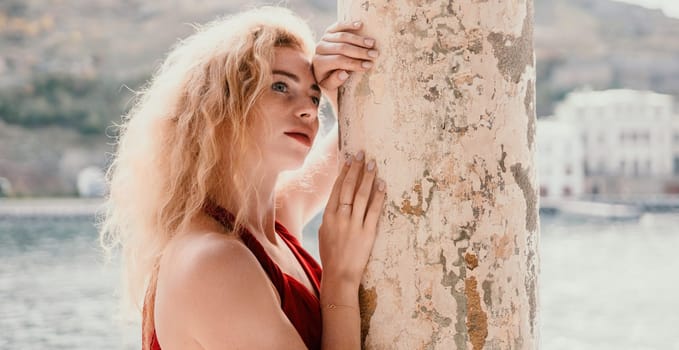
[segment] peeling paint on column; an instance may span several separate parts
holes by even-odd
[[[467,329],[465,321],[467,313],[467,300],[464,293],[456,290],[455,286],[459,280],[464,278],[466,274],[464,269],[460,270],[459,275],[457,275],[452,271],[449,272],[447,268],[447,260],[442,250],[439,257],[439,263],[441,264],[443,272],[442,276],[441,285],[449,289],[451,295],[456,302],[456,310],[455,317],[456,321],[455,326],[455,333],[453,338],[456,349],[466,349],[467,333]],[[463,252],[459,252],[460,256]]]
[[[414,205],[411,203],[410,198],[404,198],[401,205],[400,210],[402,213],[417,216],[421,216],[424,214],[422,193],[422,187],[420,183],[414,185],[413,191],[417,197],[417,203]]]
[[[504,145],[501,145],[501,158],[499,162],[499,165],[503,173],[506,172],[505,160],[507,156],[507,152],[505,152],[504,147]]]
[[[486,308],[490,309],[492,305],[491,296],[491,287],[492,281],[488,280],[484,280],[482,284],[482,288],[484,292],[483,298]]]
[[[415,184],[413,188],[412,192],[414,192],[417,199],[417,202],[413,205],[410,199],[410,194],[405,194],[399,209],[402,213],[415,216],[421,216],[425,214],[427,209],[430,205],[435,189],[435,181],[431,179],[425,179],[429,182],[434,184],[429,187],[427,198],[423,198],[422,187],[421,181]]]

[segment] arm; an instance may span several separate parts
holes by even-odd
[[[277,186],[276,195],[276,218],[301,241],[303,228],[323,207],[327,201],[334,181],[338,175],[339,161],[338,124],[336,120],[331,129],[312,151],[307,161],[301,169],[282,176]],[[323,91],[332,108],[335,115],[337,115],[337,90],[329,92],[324,89]]]
[[[319,251],[324,270],[321,285],[321,297],[323,321],[329,325],[327,331],[324,324],[323,344],[328,345],[342,340],[348,348],[356,349],[360,348],[360,319],[358,303],[358,288],[376,237],[376,225],[381,214],[385,199],[385,182],[376,179],[377,169],[372,162],[366,164],[363,156],[343,165],[331,192],[319,232]],[[330,303],[338,306],[334,308],[328,307]]]
[[[347,285],[336,287],[329,283],[322,282],[321,289],[321,299],[323,326],[322,349],[331,349],[334,344],[343,343],[344,349],[360,349],[361,323],[359,309],[358,292],[357,288]]]
[[[321,140],[310,156],[302,169],[292,172],[280,180],[276,194],[277,209],[276,213],[277,219],[281,222],[293,233],[300,236],[303,228],[323,207],[327,202],[334,181],[338,174],[338,126],[336,122],[329,133]]]
[[[277,192],[277,217],[293,232],[298,233],[314,215],[323,209],[323,205],[327,202],[333,182],[338,175],[339,161],[338,126],[336,122],[331,131],[319,144],[316,151],[310,155],[308,160],[304,167],[298,171],[294,172],[282,179]],[[335,23],[329,28],[316,48],[316,52],[312,63],[314,74],[323,92],[337,115],[338,107],[337,101],[338,89],[346,80],[350,74],[367,71],[372,65],[372,61],[378,56],[378,52],[373,48],[374,40],[356,34],[361,28],[361,24],[357,25],[353,22]]]

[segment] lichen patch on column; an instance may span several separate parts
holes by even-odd
[[[532,149],[534,145],[535,127],[535,102],[534,85],[532,80],[529,80],[526,93],[524,100],[524,105],[528,120],[527,135],[527,144],[530,149]]]
[[[369,332],[370,326],[370,322],[373,315],[377,306],[377,293],[374,287],[365,289],[362,283],[359,287],[359,303],[361,319],[361,342],[362,346],[365,346],[365,340]]]
[[[531,1],[527,1],[527,5],[529,9],[525,17],[521,35],[517,37],[499,32],[493,32],[488,35],[487,40],[492,44],[495,56],[498,60],[497,67],[501,71],[507,80],[518,84],[527,66],[533,66],[534,62],[533,55],[533,26],[531,14],[532,10],[530,5]]]
[[[470,253],[466,253],[465,256],[465,261],[468,269],[469,268],[471,270],[475,269],[478,265],[478,259],[476,255]]]
[[[526,205],[526,212],[525,227],[528,232],[535,232],[538,224],[537,194],[533,188],[532,182],[526,169],[522,169],[522,163],[518,163],[511,166],[511,171],[516,182],[522,191]]]
[[[468,330],[469,338],[473,350],[479,350],[483,349],[488,333],[488,320],[486,312],[482,309],[480,296],[478,290],[477,291],[478,285],[476,277],[472,276],[465,279],[465,292],[467,299],[467,320],[466,325]]]

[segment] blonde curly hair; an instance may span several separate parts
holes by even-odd
[[[314,43],[312,32],[306,23],[286,8],[262,7],[218,20],[197,28],[197,32],[176,44],[147,85],[138,95],[135,105],[123,119],[114,160],[107,174],[110,190],[100,225],[100,241],[109,255],[118,245],[122,248],[124,295],[125,304],[140,310],[145,290],[164,250],[170,239],[200,213],[205,203],[215,194],[222,198],[230,198],[239,204],[234,227],[235,232],[245,224],[245,212],[263,212],[254,207],[257,190],[253,182],[245,178],[242,168],[246,148],[257,149],[250,136],[251,120],[257,116],[257,102],[271,83],[271,68],[275,47],[290,47],[301,50],[311,59]]]

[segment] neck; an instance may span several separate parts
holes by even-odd
[[[278,175],[264,177],[256,186],[258,193],[252,194],[255,198],[245,199],[250,203],[257,204],[251,206],[245,214],[245,224],[250,233],[261,242],[265,239],[274,245],[278,244],[277,235],[275,231],[275,186],[277,181]],[[215,204],[223,208],[234,215],[241,206],[230,196],[223,195],[213,198]],[[250,179],[256,178],[253,176],[247,178]],[[260,211],[256,211],[259,207]]]

